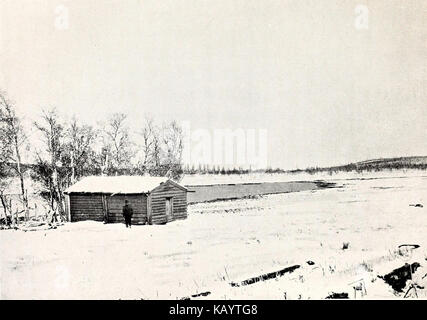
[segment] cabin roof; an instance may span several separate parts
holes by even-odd
[[[90,176],[82,179],[64,191],[66,194],[73,193],[95,193],[118,194],[136,194],[147,193],[169,180],[167,177],[137,176]],[[175,184],[184,189],[185,188],[173,182]]]

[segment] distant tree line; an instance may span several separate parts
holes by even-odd
[[[195,165],[190,165],[186,164],[183,168],[183,175],[205,174],[226,175],[234,175],[256,173],[266,173],[270,174],[277,173],[287,173],[291,171],[289,171],[278,168],[274,168],[268,167],[264,169],[257,169],[238,167],[228,168],[224,166],[216,165],[203,164]]]
[[[412,170],[427,170],[427,156],[421,156],[419,157],[405,157],[380,159],[365,161],[338,166],[328,167],[310,167],[303,169],[286,170],[279,168],[274,168],[268,167],[265,169],[243,169],[242,167],[232,168],[227,168],[223,166],[206,164],[202,165],[184,165],[182,170],[183,174],[191,175],[194,174],[208,174],[225,175],[242,174],[257,173],[278,174],[282,173],[291,174],[306,173],[311,174],[322,173],[335,174],[341,172],[355,172],[359,173],[366,172],[377,172],[387,170]]]
[[[400,157],[394,158],[380,159],[365,161],[338,166],[328,167],[313,167],[307,168],[303,170],[294,170],[289,172],[295,173],[302,172],[306,172],[310,174],[322,173],[327,172],[325,173],[333,174],[341,172],[355,172],[359,173],[366,172],[378,172],[386,170],[403,170],[401,169],[410,170],[427,170],[427,157]]]
[[[215,165],[204,164],[204,165],[200,164],[196,166],[197,165],[192,165],[186,164],[183,168],[183,174],[189,175],[200,174],[213,174],[220,175],[243,174],[247,174],[256,171],[249,169],[245,169],[241,167],[233,168],[226,168],[225,166]]]

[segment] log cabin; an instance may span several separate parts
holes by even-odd
[[[93,176],[84,178],[70,187],[64,192],[66,195],[66,205],[67,213],[71,222],[88,220],[101,221],[108,223],[113,223],[124,222],[122,211],[126,199],[133,210],[132,224],[164,224],[179,219],[185,219],[187,216],[187,189],[175,182],[165,177],[137,176]]]

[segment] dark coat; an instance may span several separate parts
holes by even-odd
[[[123,206],[123,210],[122,212],[124,217],[132,217],[133,213],[133,209],[128,205],[124,205],[126,206]]]

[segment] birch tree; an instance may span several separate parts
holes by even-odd
[[[141,171],[146,172],[153,164],[156,160],[160,161],[158,153],[159,153],[159,138],[158,140],[159,131],[157,127],[154,123],[153,117],[145,116],[143,127],[140,133],[141,141],[141,148],[142,156],[139,165]]]
[[[52,220],[58,220],[57,213],[64,221],[66,218],[63,201],[64,201],[63,192],[64,172],[59,170],[61,166],[61,157],[63,150],[64,127],[55,108],[47,110],[43,110],[41,121],[34,123],[35,127],[42,133],[43,140],[45,144],[45,151],[49,157],[45,160],[40,153],[37,153],[38,161],[36,174],[41,181],[50,192],[50,203],[52,211]]]
[[[95,160],[95,152],[93,147],[97,136],[96,130],[91,126],[79,124],[79,122],[76,117],[73,117],[65,132],[65,144],[64,153],[62,157],[63,160],[70,169],[70,184],[74,183],[76,179],[87,174],[95,174],[96,169]]]
[[[166,170],[166,175],[170,178],[175,179],[179,179],[182,174],[182,165],[183,143],[183,131],[176,121],[171,121],[168,125],[164,126],[162,140],[163,138],[163,165]]]
[[[110,174],[112,170],[116,172],[118,171],[129,170],[131,162],[135,154],[134,145],[130,138],[130,130],[127,124],[127,116],[122,113],[115,113],[110,116],[102,131],[103,136],[102,138],[104,147],[104,151],[108,160],[106,164],[107,170]]]
[[[29,207],[27,191],[25,185],[24,169],[22,163],[22,156],[23,146],[26,140],[26,136],[23,129],[20,119],[17,117],[14,104],[9,100],[4,92],[0,92],[0,108],[1,130],[2,160],[2,167],[4,167],[6,163],[14,169],[20,181],[20,191],[25,213],[25,217],[28,221],[29,215]]]

